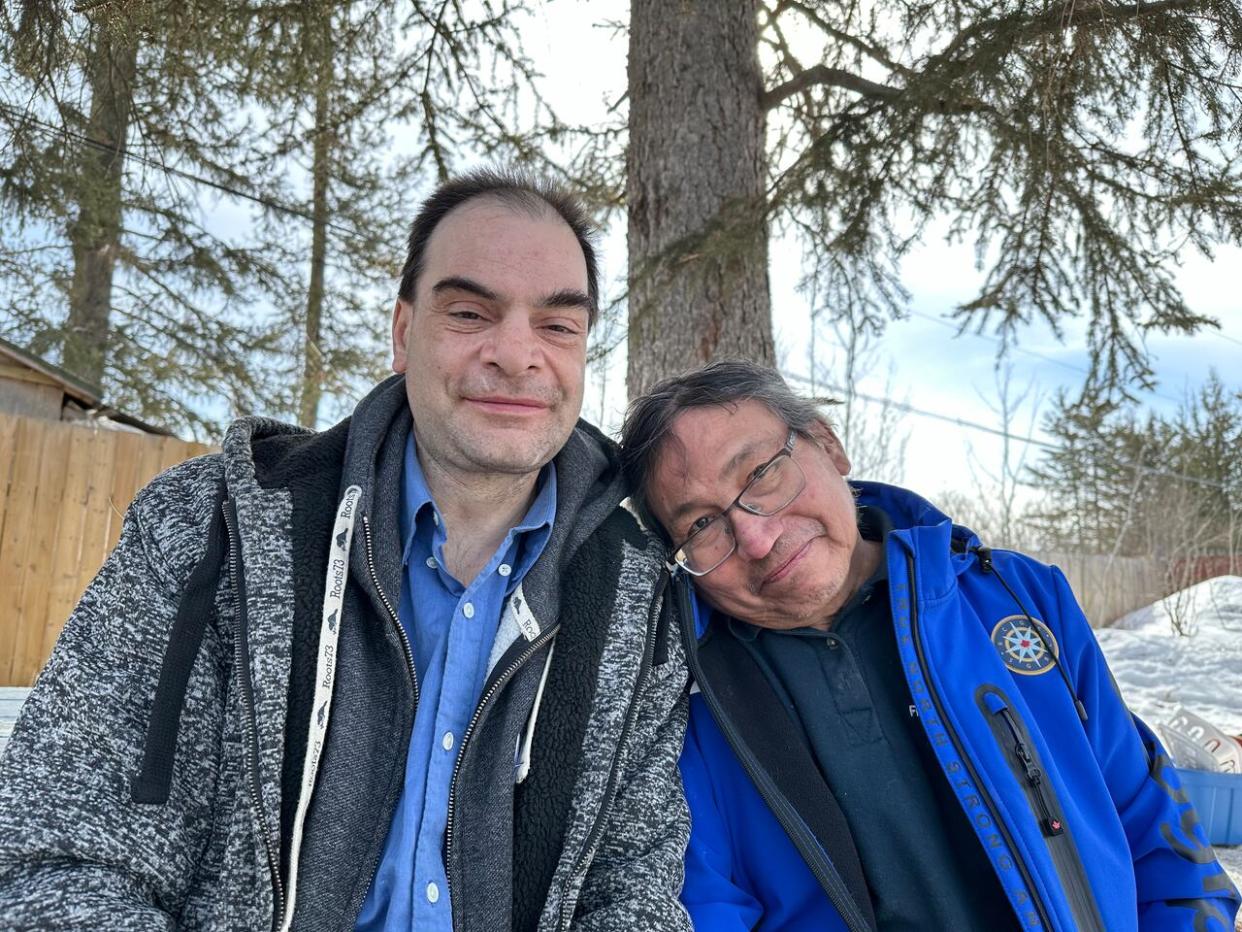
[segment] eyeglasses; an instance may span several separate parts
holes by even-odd
[[[725,562],[736,551],[737,543],[728,512],[736,507],[756,516],[772,516],[788,506],[805,489],[805,474],[792,456],[797,434],[792,429],[782,449],[756,470],[733,502],[720,512],[697,520],[688,538],[670,554],[672,563],[696,577],[708,574]]]

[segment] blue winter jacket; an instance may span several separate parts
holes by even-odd
[[[856,482],[861,504],[879,506],[896,528],[885,541],[893,620],[910,690],[927,735],[1024,929],[1213,930],[1232,932],[1239,894],[1217,861],[1162,747],[1145,725],[1127,711],[1086,620],[1060,571],[1017,553],[985,550],[972,532],[954,525],[929,503],[901,488]],[[683,624],[693,679],[690,723],[680,767],[693,819],[683,899],[698,929],[714,932],[759,928],[790,930],[865,929],[874,923],[860,883],[831,862],[821,838],[807,828],[821,816],[806,800],[791,799],[771,761],[763,761],[740,735],[765,736],[764,723],[747,722],[754,698],[731,688],[708,657],[716,627],[682,580]]]

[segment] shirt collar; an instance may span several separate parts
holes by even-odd
[[[401,538],[403,542],[403,563],[407,563],[418,524],[418,518],[424,509],[429,509],[438,529],[441,522],[439,511],[429,490],[416,450],[415,433],[411,429],[406,442],[399,514]],[[524,547],[517,567],[519,579],[542,550],[541,544],[550,534],[556,510],[557,480],[555,466],[550,462],[543,467],[538,478],[536,496],[521,522],[512,528],[507,539],[526,532],[541,532],[542,540],[535,541],[536,546]]]

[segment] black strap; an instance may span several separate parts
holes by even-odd
[[[777,694],[749,652],[732,637],[718,631],[698,649],[703,671],[738,735],[814,835],[872,929],[876,927],[872,904],[858,852],[845,816]]]
[[[227,547],[227,532],[223,516],[223,503],[226,493],[222,480],[216,500],[204,555],[191,573],[181,597],[164,657],[148,724],[141,767],[131,784],[131,796],[135,803],[165,804],[169,796],[179,725],[189,679],[206,627],[215,614],[215,597],[219,575]]]

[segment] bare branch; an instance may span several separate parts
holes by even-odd
[[[761,99],[765,108],[772,109],[791,97],[812,86],[829,86],[852,90],[867,98],[890,100],[898,99],[903,93],[902,89],[871,81],[846,70],[827,66],[821,64],[810,67],[766,92]]]

